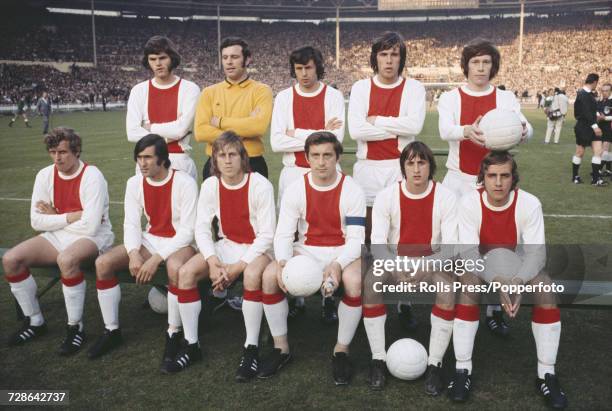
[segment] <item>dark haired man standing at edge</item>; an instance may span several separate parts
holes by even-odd
[[[585,147],[591,147],[593,152],[592,160],[591,185],[598,187],[608,186],[608,183],[601,178],[600,171],[602,167],[602,157],[603,146],[602,141],[603,133],[597,122],[597,102],[592,92],[597,88],[599,77],[596,73],[591,73],[586,78],[584,87],[578,91],[576,99],[574,103],[574,114],[577,121],[574,128],[576,140],[576,152],[572,159],[572,180],[574,184],[580,184],[582,181],[579,175],[579,168],[585,151]]]

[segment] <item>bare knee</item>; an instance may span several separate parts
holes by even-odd
[[[262,272],[256,268],[252,267],[253,266],[248,265],[245,269],[243,273],[243,285],[245,289],[252,290],[257,290],[261,289],[262,283]]]
[[[179,287],[180,289],[179,280],[179,276],[177,271],[173,271],[167,270],[167,274],[168,284],[174,287]]]
[[[168,277],[177,278],[178,278],[178,272],[182,265],[184,265],[182,261],[177,261],[177,260],[173,258],[169,258],[166,262],[166,270],[168,273]]]
[[[100,280],[109,280],[114,276],[114,272],[112,268],[112,262],[110,258],[106,255],[100,255],[95,261],[96,277]]]
[[[179,271],[181,267],[181,263],[176,261],[177,260],[169,259],[166,262],[166,269],[169,283],[174,286],[178,286],[179,272]]]
[[[272,294],[278,292],[279,288],[277,278],[277,274],[278,264],[275,262],[271,262],[266,268],[262,276],[263,277],[262,282],[262,288],[264,293],[268,294]]]
[[[21,265],[23,265],[23,261],[17,253],[10,250],[2,258],[2,262],[4,269],[5,275],[8,276],[19,274],[18,272]]]
[[[361,294],[361,280],[360,276],[350,273],[352,274],[343,273],[342,278],[345,294],[351,297],[359,297]]]
[[[79,263],[78,259],[74,255],[70,253],[62,252],[57,257],[56,261],[63,275],[70,275],[75,274],[74,271],[78,270],[80,261]]]
[[[183,265],[178,269],[178,273],[177,277],[178,287],[182,289],[191,289],[197,287],[198,279],[205,277],[201,273],[199,274],[196,269],[191,268],[187,265]]]

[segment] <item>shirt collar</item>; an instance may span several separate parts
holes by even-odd
[[[243,80],[238,83],[233,83],[228,80],[226,76],[224,80],[226,89],[227,88],[231,88],[232,86],[236,86],[236,85],[242,88],[244,88],[249,85],[251,80],[249,75],[247,75],[247,77]]]

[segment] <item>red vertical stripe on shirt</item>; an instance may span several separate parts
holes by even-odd
[[[479,117],[496,108],[496,89],[494,88],[493,92],[487,95],[481,96],[472,96],[464,92],[459,87],[461,110],[460,125],[471,125]],[[467,174],[473,175],[477,175],[479,171],[482,159],[489,153],[489,150],[470,141],[465,139],[460,141],[459,152],[459,166],[461,171]]]
[[[294,126],[296,129],[321,130],[325,128],[325,108],[324,104],[327,87],[325,84],[320,93],[313,97],[308,97],[302,96],[297,92],[294,86],[292,90],[293,94],[293,114]],[[306,159],[304,151],[294,152],[295,160],[295,165],[299,167],[311,168]]]
[[[480,236],[480,253],[484,254],[494,248],[507,248],[514,250],[517,244],[517,234],[515,216],[516,204],[518,197],[518,190],[514,190],[514,198],[510,207],[502,211],[495,211],[488,208],[484,203],[482,198],[484,189],[479,189],[482,218],[479,236]]]
[[[60,177],[56,165],[54,167],[53,204],[59,214],[80,211],[84,210],[80,199],[80,186],[87,164],[84,164],[84,166],[79,174],[75,177],[71,179],[63,179]]]
[[[433,208],[436,186],[434,181],[431,192],[423,198],[419,199],[413,199],[406,196],[403,192],[402,188],[403,180],[399,185],[400,208],[401,212],[400,233],[398,248],[398,254],[405,256],[427,256],[433,253],[431,248]]]
[[[170,178],[165,184],[158,186],[151,185],[144,176],[143,179],[143,185],[144,203],[145,211],[149,220],[149,233],[157,236],[170,238],[175,236],[176,233],[172,223],[172,190],[175,171],[171,169],[169,172],[172,173]]]
[[[304,174],[304,181],[306,193],[306,220],[308,224],[308,228],[305,237],[305,244],[315,246],[327,246],[327,247],[344,245],[345,241],[342,229],[340,209],[340,199],[345,176],[343,173],[341,179],[336,188],[326,191],[319,191],[315,189],[310,185],[308,177],[310,173]]]
[[[182,79],[179,80],[176,84],[169,88],[163,89],[155,87],[150,79],[149,81],[148,94],[148,114],[150,123],[164,123],[176,121],[178,117],[178,95],[180,86]],[[168,143],[168,151],[171,153],[184,153],[177,140]]]
[[[371,86],[370,90],[368,116],[388,116],[395,117],[399,116],[401,100],[405,83],[405,79],[397,86],[393,88],[383,88],[376,85],[373,79],[371,79]],[[398,137],[379,141],[367,141],[367,159],[374,160],[398,159],[400,156],[400,152],[398,148]]]
[[[225,187],[220,179],[219,184],[220,214],[221,226],[224,236],[234,242],[242,244],[252,244],[255,238],[255,233],[250,221],[249,198],[249,189],[251,172],[247,176],[247,180],[243,187],[232,190]]]

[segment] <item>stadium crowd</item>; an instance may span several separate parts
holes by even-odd
[[[222,22],[222,36],[235,35],[249,39],[254,56],[250,69],[252,76],[270,85],[276,94],[289,83],[287,55],[306,41],[322,51],[326,62],[326,80],[347,95],[354,81],[370,76],[368,58],[371,39],[382,31],[395,30],[404,35],[408,52],[408,68],[419,67],[420,73],[416,76],[420,81],[461,82],[463,77],[458,69],[461,47],[477,35],[498,44],[504,63],[496,81],[521,96],[535,96],[537,92],[552,87],[562,87],[572,99],[587,72],[599,72],[604,80],[610,76],[612,56],[608,41],[612,34],[609,16],[573,15],[546,18],[526,17],[522,67],[518,65],[518,18],[495,18],[469,21],[463,20],[404,23],[344,23],[341,27],[341,69],[335,68],[335,24],[302,24],[298,32],[295,23]],[[78,68],[70,73],[63,73],[46,66],[5,65],[1,67],[0,97],[3,104],[16,102],[24,91],[40,86],[49,89],[56,102],[86,102],[92,92],[97,98],[104,93],[110,100],[124,100],[132,85],[145,78],[147,74],[140,63],[140,51],[147,38],[156,34],[166,35],[177,44],[183,60],[179,74],[203,86],[213,84],[223,77],[217,66],[216,22],[137,19],[98,17],[96,21],[98,69]],[[6,60],[82,62],[92,62],[93,54],[89,16],[50,15],[29,16],[29,23],[19,19],[4,20],[0,32],[5,40],[0,46],[0,56]],[[456,68],[442,75],[434,70],[441,68]],[[434,68],[432,77],[423,75]]]

